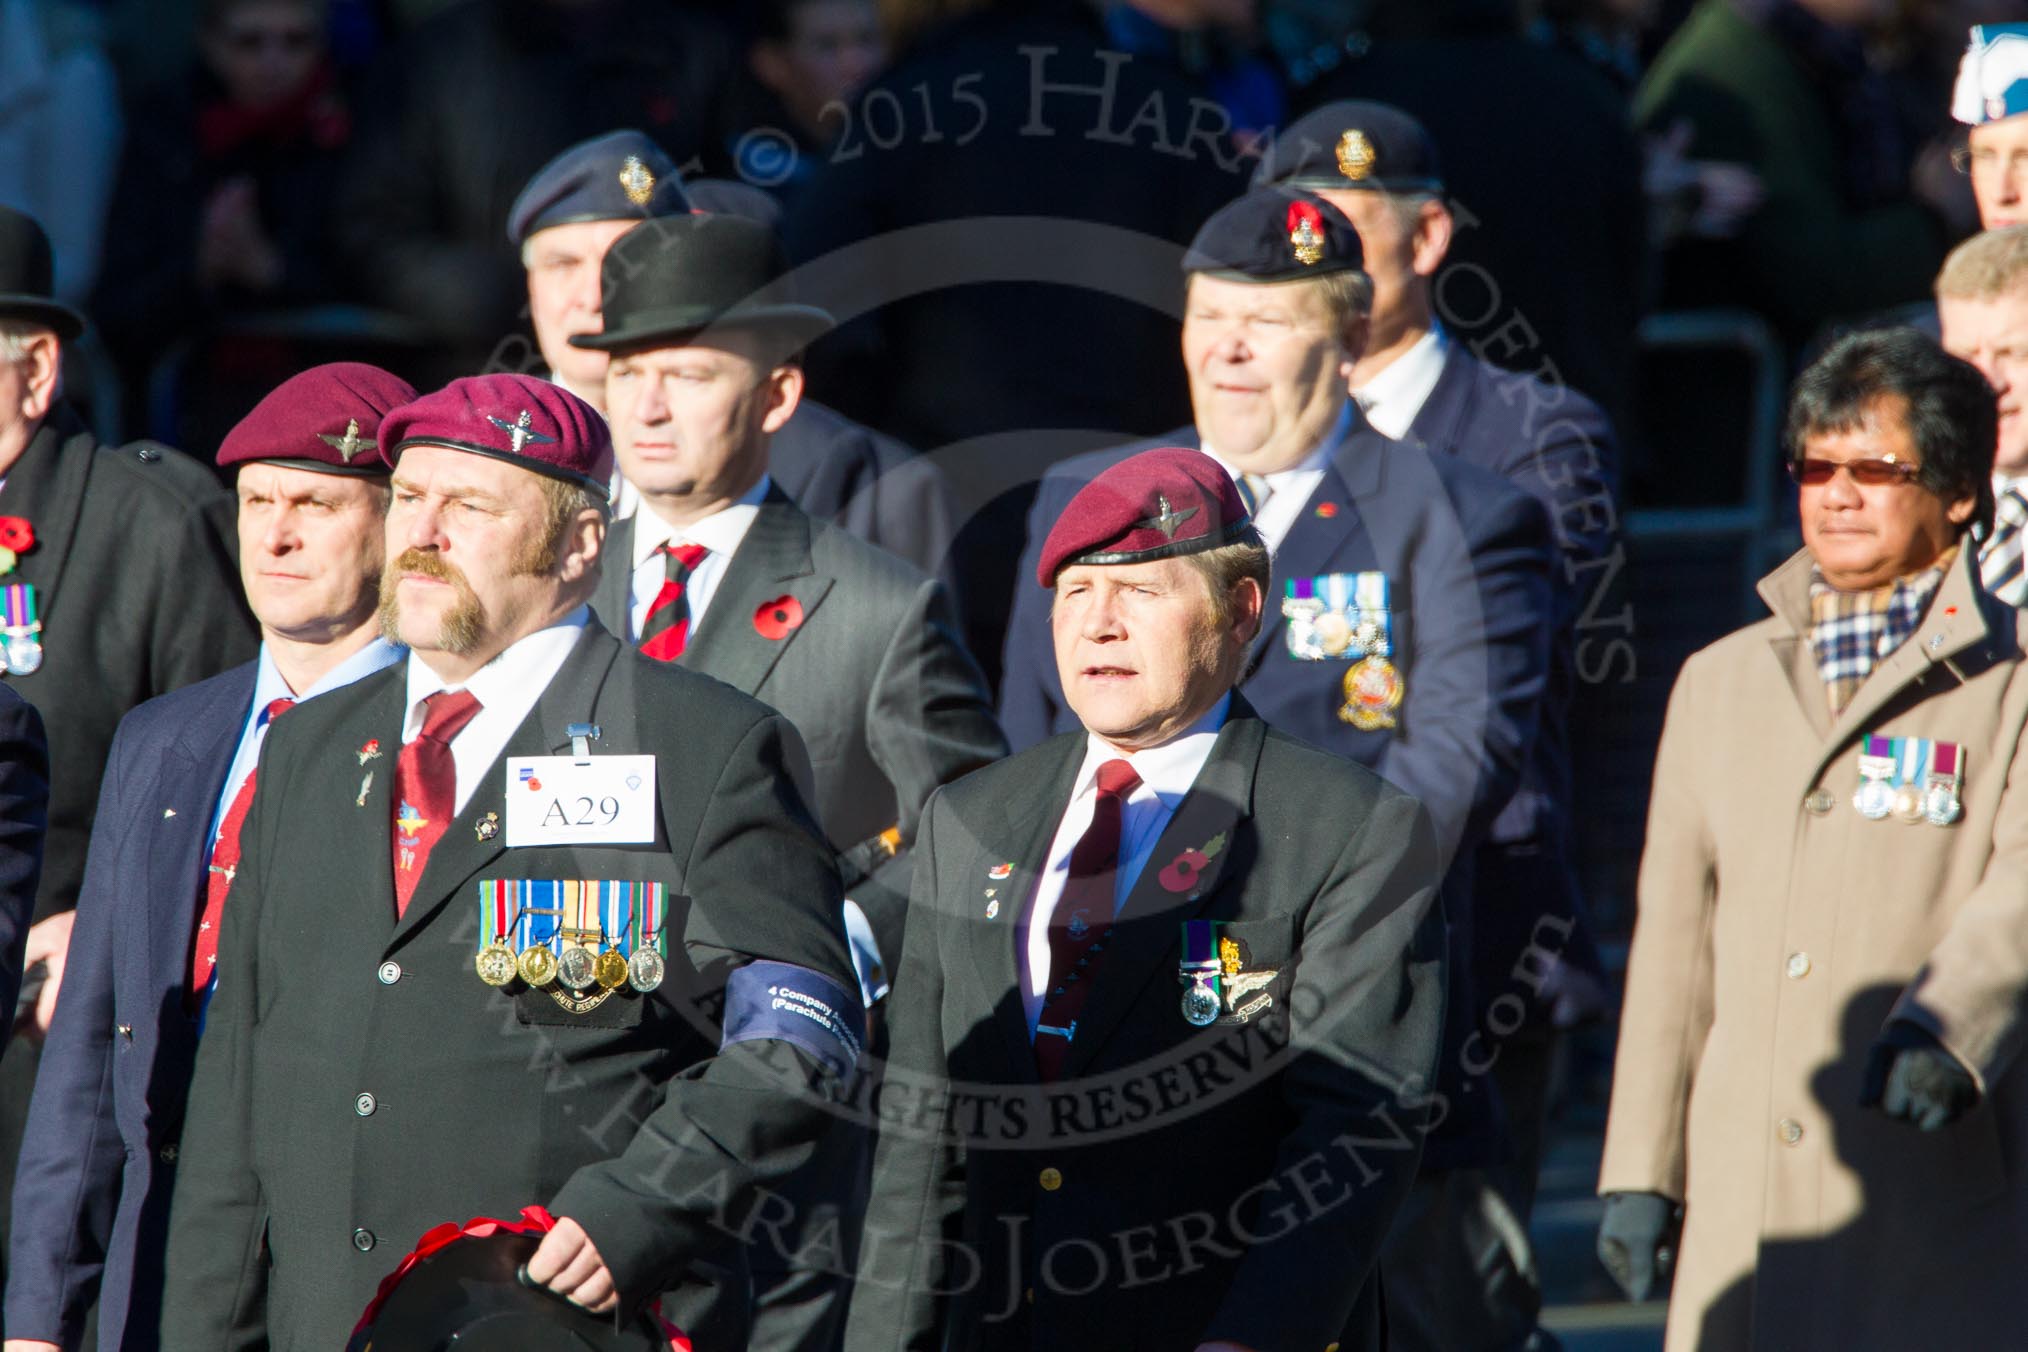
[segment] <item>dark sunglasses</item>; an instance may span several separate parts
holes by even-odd
[[[1791,477],[1801,486],[1821,487],[1830,483],[1840,469],[1847,471],[1853,481],[1862,486],[1874,487],[1915,481],[1920,472],[1919,466],[1886,458],[1841,461],[1807,458],[1791,459],[1788,466]]]

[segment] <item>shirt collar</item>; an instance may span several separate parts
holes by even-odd
[[[1124,754],[1142,780],[1134,795],[1145,790],[1171,802],[1183,796],[1195,782],[1230,711],[1231,697],[1229,691],[1214,707],[1175,738],[1158,746]],[[1091,793],[1100,765],[1122,757],[1123,753],[1093,735],[1088,735],[1087,751],[1074,787],[1073,799]]]
[[[256,709],[262,709],[274,699],[287,698],[302,702],[351,684],[400,660],[406,653],[405,649],[376,636],[365,646],[327,671],[306,690],[292,693],[276,664],[269,646],[264,641],[259,652],[253,704]]]
[[[1353,393],[1355,399],[1375,429],[1399,441],[1405,435],[1440,379],[1451,342],[1440,324],[1433,324],[1430,331]]]
[[[666,544],[686,542],[701,544],[714,553],[730,556],[737,551],[771,487],[771,476],[764,473],[754,486],[738,500],[717,512],[680,528],[672,526],[656,513],[652,504],[644,496],[635,515],[636,523],[632,551],[632,566],[637,569]]]
[[[1301,476],[1321,473],[1351,432],[1357,411],[1352,400],[1347,398],[1330,430],[1300,462],[1285,469],[1262,476],[1276,493],[1280,493],[1285,485]],[[1245,473],[1227,460],[1206,441],[1200,441],[1202,451],[1218,463],[1237,484]]]
[[[407,666],[407,711],[403,741],[413,740],[421,728],[420,704],[429,696],[445,689],[467,689],[478,699],[481,707],[506,706],[531,688],[545,688],[582,635],[591,614],[588,606],[581,605],[556,623],[516,641],[458,686],[448,685],[420,658],[412,654]]]

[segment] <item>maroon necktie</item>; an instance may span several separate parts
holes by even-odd
[[[424,699],[424,722],[416,739],[403,745],[397,761],[394,800],[393,859],[397,916],[404,914],[434,845],[442,836],[456,812],[456,769],[450,743],[481,709],[480,701],[468,691],[438,691]]]
[[[672,662],[680,658],[685,648],[690,627],[690,612],[685,592],[688,578],[709,551],[704,545],[692,544],[665,544],[660,551],[666,556],[665,581],[652,602],[642,624],[640,646],[644,654],[659,661]]]
[[[256,772],[250,771],[223,816],[209,858],[205,901],[192,946],[189,998],[193,1008],[211,981],[215,967],[219,927],[225,902],[241,859],[240,836],[254,796]],[[271,723],[296,702],[286,697],[270,701],[263,712],[262,723]]]
[[[1049,922],[1050,984],[1039,1015],[1034,1047],[1040,1080],[1056,1081],[1063,1072],[1081,1013],[1088,1000],[1096,968],[1114,931],[1115,887],[1125,799],[1141,779],[1128,760],[1115,758],[1099,766],[1092,822],[1071,852],[1066,882]]]

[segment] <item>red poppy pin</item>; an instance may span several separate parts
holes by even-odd
[[[377,738],[371,738],[360,747],[357,753],[359,762],[362,766],[381,755],[381,744]]]
[[[1315,510],[1315,515],[1321,519],[1332,519],[1338,514],[1339,508],[1335,502],[1326,501],[1319,504]]]
[[[17,565],[19,555],[33,548],[36,542],[32,525],[25,517],[0,517],[0,575],[11,573]]]
[[[756,631],[765,638],[778,641],[784,639],[803,623],[805,616],[800,603],[794,596],[785,595],[763,603],[755,612],[753,621]]]
[[[1220,833],[1200,847],[1185,850],[1159,873],[1158,878],[1164,888],[1173,893],[1187,892],[1196,885],[1202,872],[1227,844],[1224,834]]]

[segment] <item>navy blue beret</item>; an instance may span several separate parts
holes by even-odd
[[[509,209],[507,236],[518,247],[537,231],[562,224],[608,220],[636,220],[689,213],[691,205],[683,189],[677,167],[654,141],[640,131],[623,129],[583,142],[562,151],[531,178]]]
[[[1385,103],[1347,100],[1326,104],[1292,123],[1277,136],[1257,168],[1254,181],[1257,186],[1277,184],[1313,190],[1370,189],[1393,193],[1442,192],[1443,182],[1436,147],[1425,128],[1409,114]]]
[[[1355,228],[1342,212],[1322,198],[1297,188],[1257,188],[1213,214],[1198,232],[1182,262],[1185,272],[1205,272],[1241,281],[1267,283],[1320,276],[1363,268],[1363,251]]]

